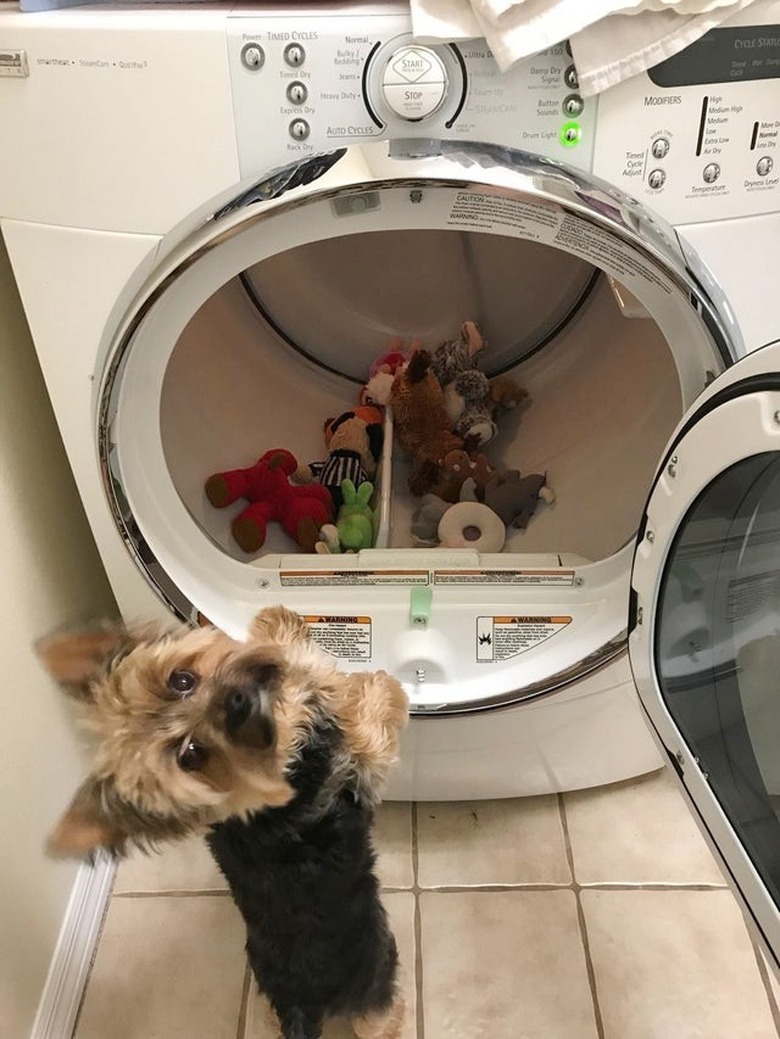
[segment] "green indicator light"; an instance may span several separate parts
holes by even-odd
[[[567,122],[561,128],[559,132],[559,140],[562,145],[569,148],[574,147],[578,144],[581,138],[582,132],[581,126],[576,122]]]

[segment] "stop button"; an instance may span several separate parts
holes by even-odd
[[[421,120],[434,113],[442,103],[446,95],[448,83],[447,71],[440,57],[430,48],[408,45],[400,48],[391,55],[383,73],[382,86],[384,97],[390,108],[400,117],[410,121]]]

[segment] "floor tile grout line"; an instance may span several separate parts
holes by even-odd
[[[411,805],[411,845],[413,884],[412,890],[414,898],[414,974],[416,999],[415,1016],[415,1031],[416,1039],[425,1039],[423,996],[422,928],[419,879],[418,804],[414,801]]]
[[[542,892],[568,890],[578,893],[582,891],[699,891],[703,892],[728,890],[727,887],[705,885],[701,884],[641,883],[604,882],[581,884],[575,882],[566,884],[558,883],[531,882],[527,883],[470,885],[472,884],[435,886],[419,889],[419,893],[433,893],[504,892],[508,891],[527,892]]]
[[[591,954],[585,916],[581,898],[581,889],[576,880],[573,851],[571,844],[563,793],[557,795],[560,820],[563,832],[565,849],[574,891],[578,923],[580,933],[588,983],[591,994],[595,1025],[598,1039],[604,1039],[605,1035],[604,1026],[599,999],[594,966]]]
[[[237,1024],[236,1039],[246,1039],[246,1030],[248,1010],[248,1005],[251,982],[251,971],[248,960],[245,963],[245,967],[238,1021]]]
[[[780,1011],[771,985],[771,981],[764,957],[756,942],[752,942],[752,946],[758,969],[767,998],[769,1006],[776,1032],[780,1037]]]

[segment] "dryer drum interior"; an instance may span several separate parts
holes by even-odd
[[[462,320],[477,320],[488,342],[478,364],[488,376],[507,372],[529,393],[530,402],[499,416],[499,435],[483,449],[494,466],[547,473],[557,501],[540,507],[526,530],[509,529],[501,555],[463,560],[472,568],[570,567],[614,583],[616,571],[627,576],[630,547],[663,446],[687,406],[723,364],[717,324],[684,276],[664,260],[662,237],[621,200],[595,189],[566,196],[474,183],[405,179],[352,184],[252,207],[206,229],[172,259],[135,308],[115,343],[103,387],[101,419],[105,469],[118,520],[152,582],[180,613],[200,612],[236,631],[262,602],[262,591],[301,610],[300,589],[286,585],[279,574],[325,566],[322,557],[305,556],[277,524],[271,524],[264,547],[255,557],[244,554],[231,535],[230,522],[243,503],[215,510],[204,496],[204,480],[212,472],[251,465],[267,449],[284,446],[302,463],[324,458],[323,421],[355,406],[370,365],[395,335],[430,346],[457,335]],[[331,557],[328,569],[437,567],[437,550],[415,548],[410,528],[417,503],[407,488],[409,464],[388,435],[378,481],[382,510],[378,547],[356,556]],[[584,658],[620,633],[607,629],[576,651]],[[355,609],[356,589],[344,588],[333,601]]]

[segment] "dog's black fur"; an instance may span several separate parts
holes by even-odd
[[[289,779],[297,794],[288,805],[255,813],[246,820],[230,819],[211,828],[207,841],[248,927],[247,953],[260,990],[267,995],[280,1020],[284,1039],[319,1039],[324,1019],[332,1014],[356,1017],[388,1009],[394,997],[398,955],[379,893],[370,838],[373,812],[348,788],[323,798],[341,738],[335,726],[322,720],[314,728]]]

